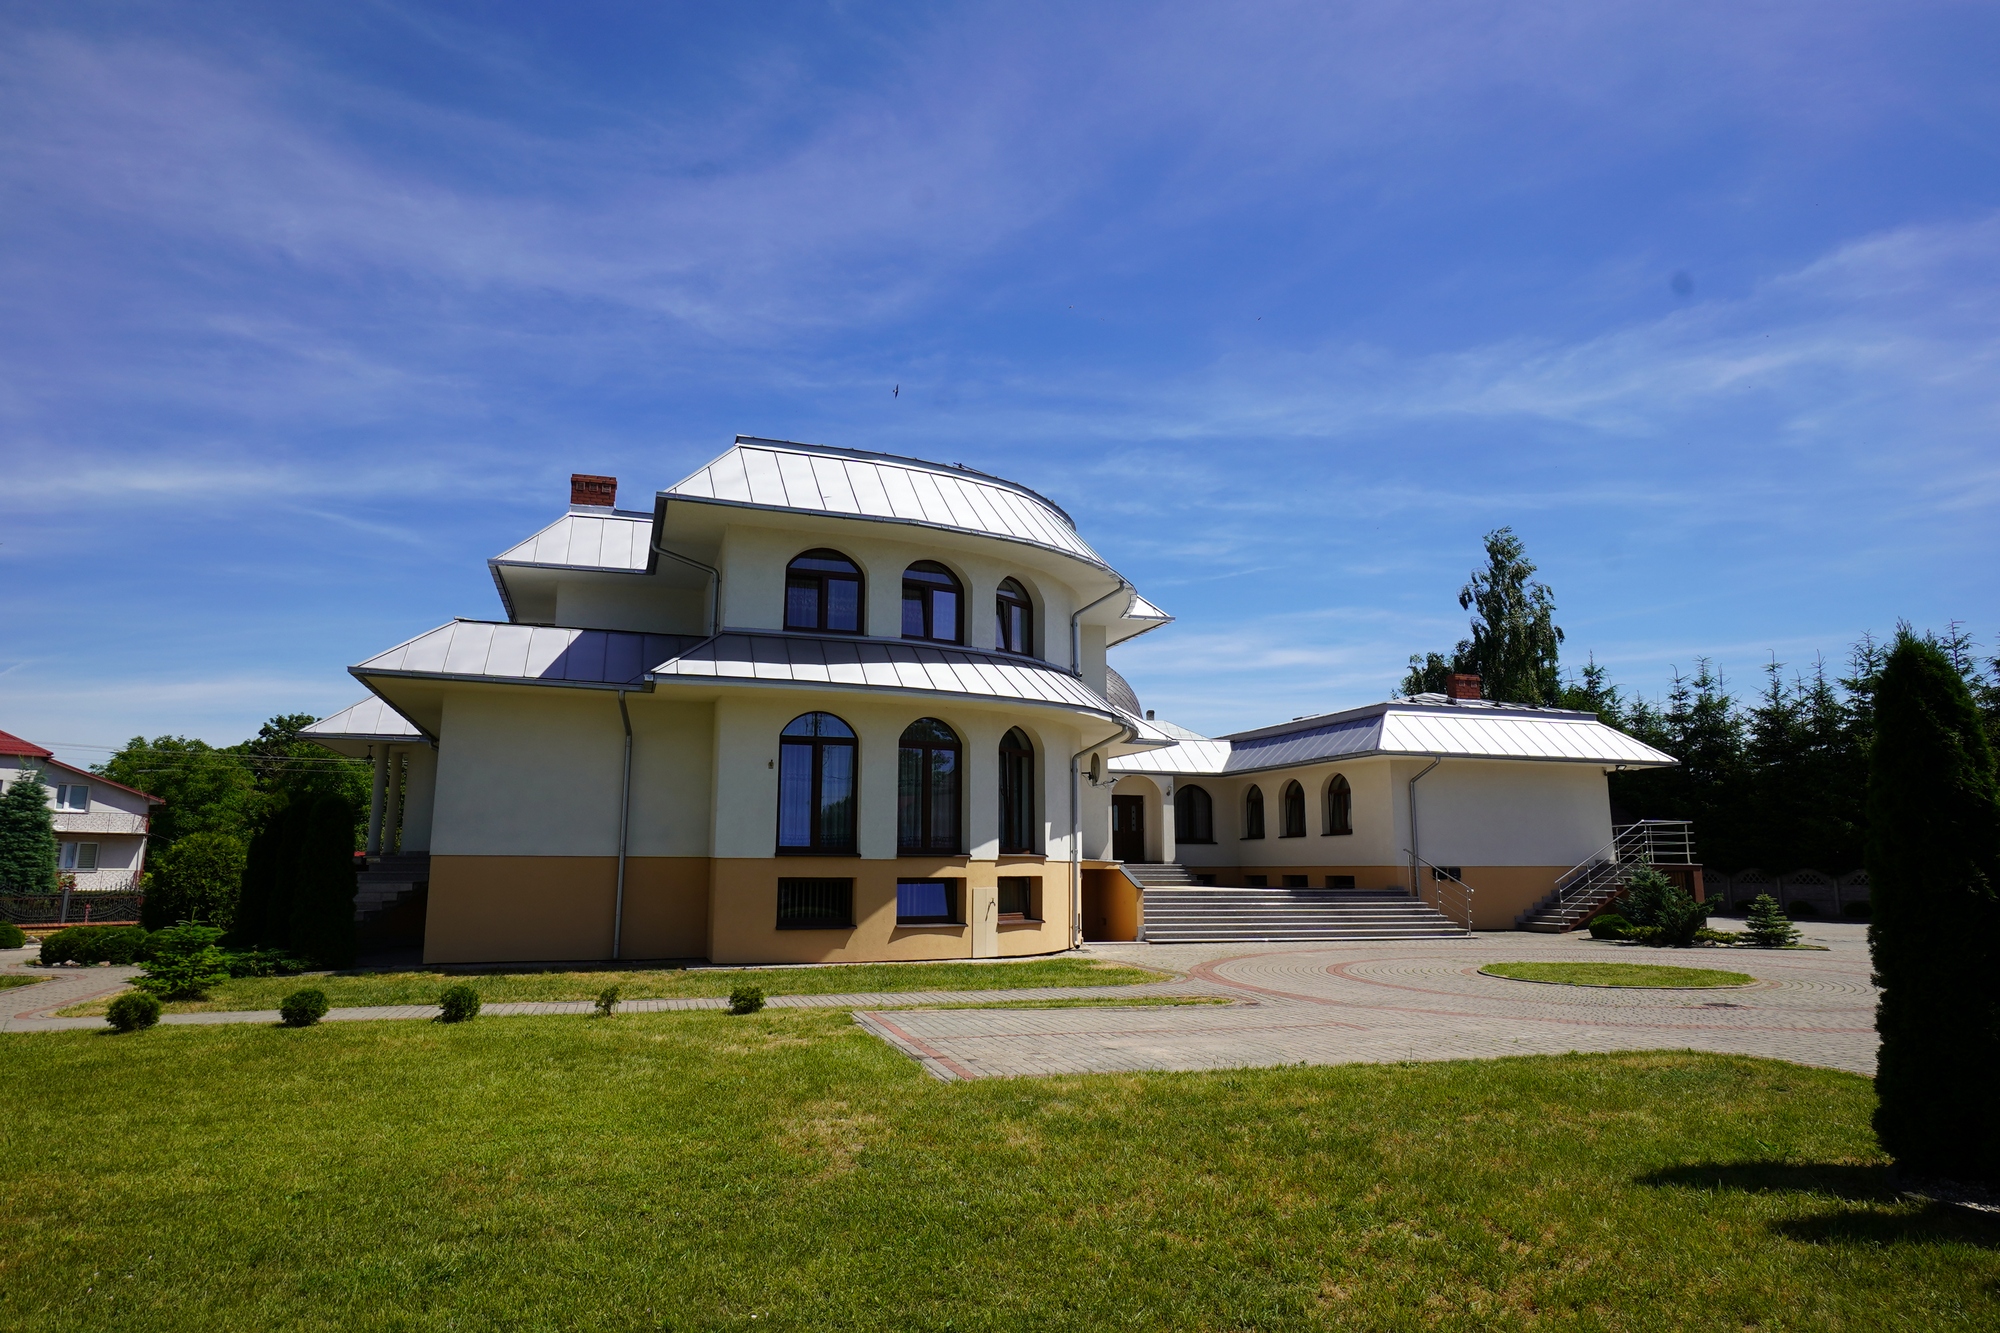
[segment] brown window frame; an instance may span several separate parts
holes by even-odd
[[[905,640],[963,646],[965,639],[965,597],[963,581],[950,569],[937,561],[921,560],[911,564],[905,571],[903,581],[902,636]],[[935,633],[936,595],[948,592],[954,598],[955,612],[952,637],[941,637]],[[912,592],[920,608],[920,632],[910,632]],[[922,576],[913,579],[912,573]]]
[[[1031,657],[1034,651],[1034,606],[1023,585],[1011,576],[1001,580],[996,589],[996,651]],[[1019,643],[1010,642],[1017,622],[1021,633]],[[1019,611],[1018,622],[1009,615],[1010,608]]]
[[[1038,922],[1042,920],[1039,901],[1041,889],[1040,876],[1001,876],[998,881],[996,903],[998,921],[1002,923]],[[1007,895],[1011,891],[1019,895],[1016,901],[1021,905],[1019,911],[1008,911],[1007,906]]]
[[[781,732],[776,844],[777,856],[858,855],[858,804],[860,780],[857,737],[850,725],[836,715],[817,710],[792,719]],[[836,748],[845,748],[850,754],[848,770],[850,814],[849,838],[844,844],[827,841],[822,819],[826,752]],[[792,760],[787,750],[807,752],[809,791],[807,844],[786,843],[784,782]],[[846,736],[820,733],[821,718],[830,719],[848,732]],[[811,734],[786,734],[805,719],[813,719]]]
[[[924,717],[910,724],[899,739],[898,764],[898,854],[902,856],[923,855],[958,855],[964,852],[964,743],[954,728],[936,717]],[[950,792],[941,798],[932,782],[934,756],[947,753],[954,757],[948,772]],[[940,805],[949,804],[952,828],[949,837],[940,839],[934,830]],[[911,738],[926,723],[935,725],[936,732]],[[908,820],[914,803],[915,833],[911,835]],[[913,763],[916,782],[912,792]]]
[[[1302,784],[1295,780],[1290,780],[1282,787],[1279,800],[1280,806],[1280,832],[1278,836],[1282,838],[1303,838],[1307,833],[1305,795]]]
[[[1004,855],[1031,855],[1036,852],[1035,821],[1034,744],[1019,727],[1009,729],[1003,737],[998,750],[999,784],[1000,853]]]
[[[1244,830],[1241,840],[1262,840],[1266,837],[1264,801],[1260,786],[1253,783],[1244,793],[1242,805]]]
[[[1323,802],[1323,836],[1348,836],[1353,834],[1352,809],[1352,787],[1343,774],[1336,773],[1329,778],[1325,788]]]
[[[796,555],[786,567],[784,613],[783,619],[786,630],[795,632],[864,635],[867,628],[866,605],[866,579],[857,562],[838,551],[828,548],[815,548]],[[852,582],[855,586],[855,626],[851,629],[828,625],[829,602],[828,585],[834,582]],[[810,625],[794,622],[791,594],[794,588],[804,589],[809,586],[815,591],[816,623]],[[799,563],[807,560],[838,561],[847,565],[853,573],[838,570],[800,569]]]

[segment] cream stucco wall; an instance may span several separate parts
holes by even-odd
[[[707,590],[668,586],[655,577],[642,575],[570,574],[557,581],[554,623],[566,626],[658,633],[700,634],[706,632]]]

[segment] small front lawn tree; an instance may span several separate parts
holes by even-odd
[[[1869,770],[1867,860],[1873,906],[1869,943],[1880,987],[1876,1131],[1884,1150],[1917,1174],[2000,1182],[2000,922],[1995,876],[2000,864],[2000,799],[1992,750],[1965,682],[1941,647],[1904,629],[1887,657],[1875,695],[1876,729]]]
[[[161,852],[155,861],[152,890],[148,895],[142,913],[144,923],[155,930],[181,921],[196,921],[228,929],[235,919],[244,874],[245,848],[241,840],[226,832],[199,832],[185,835]]]
[[[0,796],[0,888],[29,893],[51,893],[56,886],[59,852],[48,791],[36,770],[25,768]]]

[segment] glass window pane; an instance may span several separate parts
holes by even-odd
[[[853,788],[854,746],[831,744],[822,747],[819,814],[821,847],[842,850],[853,848],[855,834],[855,805]]]
[[[902,606],[902,634],[906,637],[921,638],[925,636],[923,596],[922,590],[906,586]]]
[[[899,847],[909,849],[921,848],[923,840],[921,805],[923,790],[922,772],[924,751],[920,748],[903,747],[899,752],[898,795],[898,833]]]
[[[60,844],[59,868],[69,870],[76,869],[77,844],[70,842]]]
[[[858,632],[860,628],[860,584],[857,580],[845,578],[828,578],[825,583],[826,601],[826,628],[844,632]]]
[[[99,845],[92,843],[77,844],[77,869],[86,871],[95,870],[97,866]]]
[[[936,640],[956,642],[958,635],[958,593],[945,590],[934,590],[931,594],[931,604],[932,620],[930,637]]]
[[[820,628],[819,611],[819,590],[817,582],[796,581],[787,583],[786,598],[786,628],[811,630]]]
[[[929,806],[930,846],[934,851],[957,850],[959,801],[958,755],[955,750],[935,749],[928,752],[930,761]]]
[[[950,920],[952,916],[950,900],[950,887],[945,881],[899,881],[897,896],[898,918],[905,920]]]
[[[802,848],[811,846],[811,817],[812,811],[811,770],[813,747],[809,744],[782,743],[781,747],[779,801],[779,846]]]
[[[790,563],[789,569],[843,573],[853,575],[859,573],[858,567],[851,561],[835,552],[824,550],[817,550],[801,555]]]
[[[815,721],[817,735],[824,737],[854,738],[854,733],[851,728],[835,715],[823,712],[810,715]]]

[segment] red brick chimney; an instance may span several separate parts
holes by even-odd
[[[571,505],[615,506],[617,483],[616,477],[581,474],[571,474]]]
[[[1480,700],[1482,696],[1481,691],[1481,678],[1478,674],[1464,673],[1454,673],[1448,677],[1446,693],[1451,700]]]

